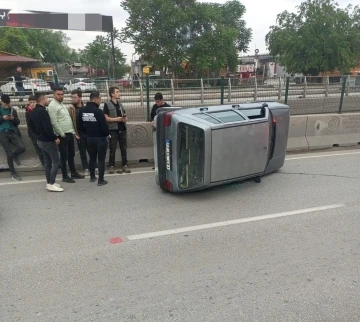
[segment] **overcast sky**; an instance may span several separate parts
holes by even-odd
[[[120,0],[109,0],[105,1],[97,0],[64,0],[60,1],[38,0],[1,0],[0,4],[2,8],[6,9],[29,10],[41,10],[46,11],[76,13],[99,13],[103,15],[112,15],[115,27],[119,29],[125,25],[127,14],[120,6]],[[245,6],[247,11],[244,18],[247,22],[247,26],[253,29],[253,39],[250,45],[250,54],[254,54],[255,47],[259,49],[260,53],[266,52],[265,37],[271,25],[275,24],[277,14],[284,10],[295,11],[295,7],[303,1],[301,0],[241,0]],[[101,33],[94,32],[66,31],[71,40],[69,44],[71,48],[84,48],[88,42],[92,41],[96,35]],[[121,44],[121,48],[127,57],[129,63],[134,50],[131,45]],[[354,5],[360,5],[360,0],[338,0],[337,2],[344,6],[350,3]],[[223,3],[227,0],[199,0],[202,2],[214,2]]]

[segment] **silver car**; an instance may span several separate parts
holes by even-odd
[[[289,106],[274,102],[251,103],[190,108],[160,108],[154,120],[154,147],[156,182],[163,190],[175,193],[186,192],[205,189],[209,187],[252,178],[258,179],[263,175],[277,170],[283,166],[285,158],[290,117]]]

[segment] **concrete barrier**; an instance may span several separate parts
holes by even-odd
[[[153,162],[154,158],[153,147],[152,128],[150,123],[128,123],[127,128],[128,159],[129,165],[144,161]],[[24,172],[38,170],[42,170],[42,167],[33,145],[28,135],[26,126],[18,126],[22,135],[22,139],[26,147],[26,151],[20,158],[22,165],[17,167],[20,171]],[[1,145],[0,150],[0,169],[8,169],[7,161],[5,152]],[[75,163],[77,168],[81,169],[81,163],[78,149],[76,148],[76,152]],[[116,156],[117,164],[121,164],[121,156],[119,146],[117,148]]]
[[[302,116],[291,116],[287,149],[287,151],[328,148],[335,146],[347,146],[358,145],[360,142],[360,113],[351,113],[347,114],[326,114]],[[154,157],[153,152],[153,137],[151,124],[143,122],[141,123],[128,123],[128,157],[129,165],[139,163],[142,161],[153,162]],[[42,170],[42,167],[27,132],[27,126],[19,126],[23,140],[27,150],[21,157],[22,165],[17,168],[22,172],[38,170]],[[5,152],[0,146],[0,169],[8,169]],[[78,150],[76,147],[76,156],[75,161],[77,168],[81,169],[81,164]],[[116,156],[117,164],[121,163],[121,154],[118,146]]]
[[[291,116],[289,127],[289,131],[287,147],[287,151],[300,150],[309,149],[309,145],[307,140],[306,137],[306,132],[307,126],[308,116]]]
[[[309,115],[307,123],[306,137],[309,144],[309,149],[329,148],[335,146],[352,146],[360,144],[360,113],[350,113],[348,114],[337,114],[315,115]]]

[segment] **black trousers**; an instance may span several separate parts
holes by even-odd
[[[61,169],[63,178],[68,178],[67,163],[69,166],[69,168],[72,174],[76,173],[75,162],[74,157],[75,159],[75,152],[74,135],[71,133],[66,133],[64,138],[60,137],[60,143],[58,147],[60,153]]]
[[[122,166],[128,165],[127,164],[127,143],[126,132],[112,131],[111,130],[110,133],[111,137],[109,141],[110,148],[109,161],[109,167],[114,166],[115,166],[115,157],[117,145],[119,143],[122,161]]]
[[[89,167],[90,177],[93,178],[95,177],[95,172],[96,162],[98,165],[98,169],[99,181],[104,181],[105,166],[105,162],[108,145],[108,141],[107,137],[91,137],[93,138],[87,137],[87,147],[90,159],[89,162]]]
[[[82,163],[83,170],[89,169],[89,165],[87,155],[87,138],[83,136],[80,136],[80,138],[81,139],[77,140],[78,149],[80,154],[81,163]]]
[[[10,131],[6,132],[0,132],[0,143],[3,147],[7,156],[7,161],[11,174],[15,174],[14,159],[14,157],[18,157],[18,156],[26,151],[25,147],[20,137],[13,131]],[[11,145],[15,145],[16,149],[13,153],[12,150]]]

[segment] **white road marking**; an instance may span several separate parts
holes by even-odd
[[[226,221],[187,227],[180,228],[160,231],[134,235],[126,236],[129,241],[136,240],[147,239],[157,237],[170,235],[188,232],[208,229],[220,227],[240,224],[264,220],[296,215],[322,211],[339,208],[345,207],[345,204],[333,204],[335,205],[330,205],[310,208],[298,210],[272,214],[253,217],[233,220]]]
[[[340,153],[322,154],[312,155],[297,157],[289,157],[284,160],[288,161],[294,160],[307,159],[316,158],[329,157],[338,156],[355,155],[360,154],[360,152],[350,152],[346,153]]]
[[[296,157],[288,157],[284,160],[288,161],[304,159],[320,158],[327,157],[341,156],[354,155],[360,154],[360,151],[357,152],[333,153],[324,154],[308,155]],[[4,182],[0,183],[0,186],[11,185],[19,184],[36,183],[46,182],[46,180],[44,179],[40,179],[36,180],[26,180],[18,182],[19,181],[14,181]],[[154,170],[145,170],[143,171],[136,171],[129,174],[105,174],[106,177],[117,176],[124,176],[129,175],[142,174],[155,173]]]

